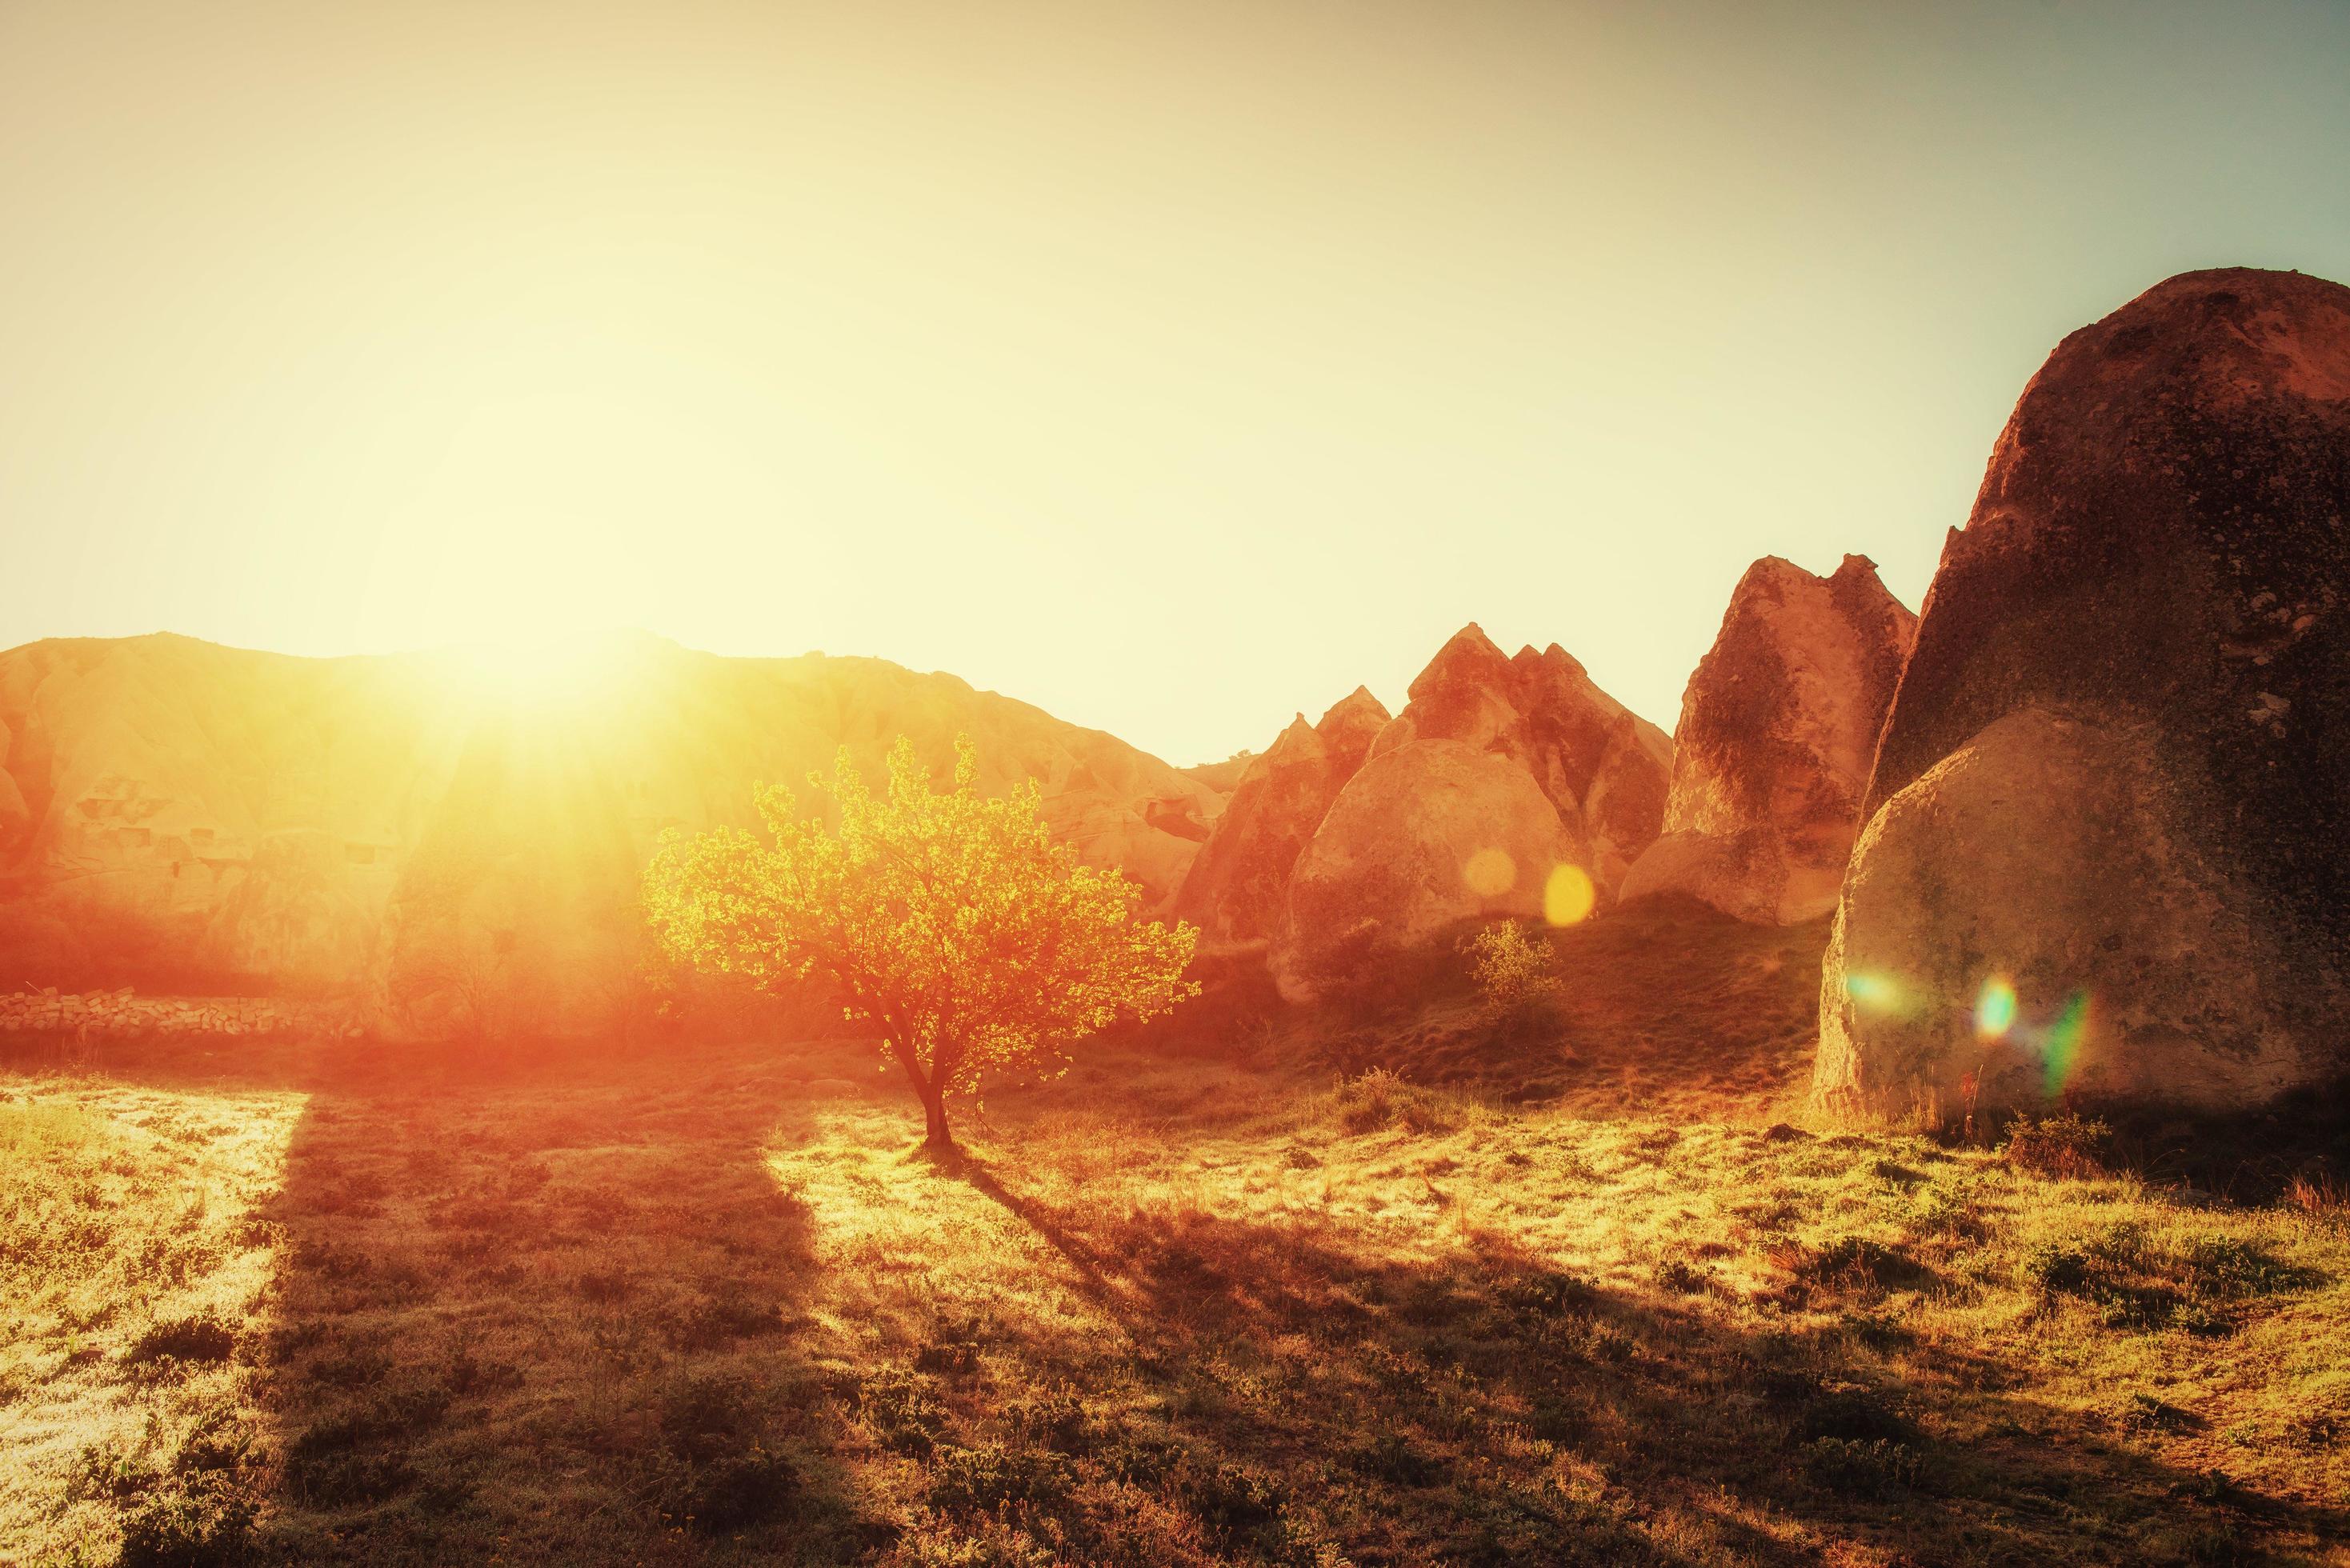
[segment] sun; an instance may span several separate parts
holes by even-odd
[[[510,634],[461,645],[450,650],[451,668],[458,683],[482,703],[505,708],[539,709],[564,705],[589,696],[608,681],[616,659],[615,635],[578,631],[551,631],[529,634]]]

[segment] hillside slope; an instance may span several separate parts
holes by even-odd
[[[37,642],[0,655],[0,983],[265,988],[359,995],[390,1012],[431,1015],[477,1003],[487,990],[577,1010],[630,971],[636,878],[660,829],[750,822],[754,782],[798,784],[844,746],[869,774],[901,733],[943,774],[959,732],[972,736],[990,793],[1037,778],[1049,823],[1095,863],[1122,867],[1155,898],[1173,886],[1196,851],[1214,792],[1135,747],[944,674],[921,674],[871,658],[727,659],[638,635],[604,643],[556,691],[520,701],[489,688],[461,659],[433,655],[310,659],[161,636]]]

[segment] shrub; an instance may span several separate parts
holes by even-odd
[[[1656,1271],[1657,1282],[1667,1291],[1681,1294],[1699,1294],[1707,1292],[1713,1282],[1709,1272],[1683,1260],[1674,1259],[1660,1262]]]
[[[927,1501],[943,1512],[961,1514],[992,1513],[1014,1504],[1050,1507],[1065,1500],[1073,1478],[1067,1461],[1056,1453],[991,1443],[973,1449],[945,1447],[933,1459]]]
[[[1884,1438],[1858,1440],[1826,1437],[1814,1439],[1804,1447],[1804,1467],[1814,1483],[1838,1493],[1866,1498],[1882,1498],[1916,1488],[1923,1479],[1923,1459],[1917,1450],[1903,1442]]]
[[[1005,1422],[1015,1434],[1027,1440],[1061,1453],[1083,1453],[1093,1448],[1099,1432],[1074,1386],[1064,1382],[1038,1395],[1013,1402],[1004,1408]]]
[[[1386,1068],[1375,1067],[1358,1076],[1341,1081],[1335,1096],[1340,1124],[1347,1133],[1363,1134],[1397,1125],[1414,1134],[1451,1131],[1464,1120],[1461,1105],[1451,1096],[1409,1083]]]
[[[1907,1443],[1916,1433],[1907,1418],[1870,1389],[1855,1385],[1821,1388],[1805,1399],[1795,1424],[1796,1436],[1806,1440],[1831,1438],[1851,1443],[1884,1442]]]
[[[1913,1210],[1912,1227],[1919,1236],[1938,1236],[1956,1241],[1979,1242],[1988,1240],[1992,1228],[1979,1205],[1970,1198],[1945,1187],[1929,1186],[1919,1192]]]
[[[847,1399],[883,1447],[902,1453],[923,1456],[934,1449],[942,1430],[945,1412],[927,1383],[899,1371],[887,1371],[852,1385],[847,1391]]]
[[[2061,1178],[2090,1178],[2106,1171],[2105,1156],[2113,1129],[2103,1120],[2085,1120],[2071,1113],[2035,1123],[2021,1118],[2013,1126],[2002,1150],[2007,1161],[2015,1167]]]
[[[624,1271],[614,1269],[582,1272],[574,1280],[574,1288],[584,1300],[599,1304],[609,1304],[623,1300],[633,1292],[633,1283]]]
[[[1539,1319],[1552,1318],[1587,1309],[1595,1298],[1591,1285],[1569,1274],[1544,1270],[1509,1281],[1497,1292],[1501,1303],[1513,1313]]]
[[[696,1461],[680,1459],[668,1472],[659,1498],[662,1511],[700,1532],[716,1534],[768,1521],[786,1512],[798,1500],[802,1485],[797,1470],[788,1459],[754,1438],[744,1449]]]
[[[236,1329],[215,1314],[206,1313],[156,1322],[123,1352],[123,1360],[136,1365],[162,1361],[209,1363],[225,1360],[233,1354],[236,1341]]]
[[[1849,1234],[1837,1237],[1797,1262],[1794,1272],[1801,1277],[1830,1285],[1888,1288],[1916,1282],[1927,1272],[1918,1263],[1898,1249],[1865,1237]]]
[[[2088,1282],[2091,1261],[2080,1248],[2065,1243],[2044,1241],[2033,1243],[2025,1255],[2021,1268],[2025,1281],[2043,1293],[2079,1291]]]
[[[764,1336],[781,1332],[781,1317],[776,1304],[727,1290],[716,1295],[699,1297],[671,1318],[665,1327],[665,1335],[673,1348],[690,1352],[705,1352],[724,1348],[739,1339]]]
[[[1530,938],[1524,927],[1515,921],[1503,921],[1481,929],[1461,944],[1461,950],[1468,955],[1470,975],[1489,1013],[1497,1019],[1518,1020],[1527,1016],[1552,994],[1550,970],[1554,951],[1548,943]]]
[[[1286,1501],[1277,1485],[1248,1469],[1224,1462],[1203,1464],[1188,1459],[1177,1472],[1177,1489],[1192,1513],[1215,1532],[1229,1539],[1263,1529],[1279,1520]]]
[[[2191,1240],[2177,1254],[2177,1269],[2189,1293],[2201,1296],[2231,1297],[2269,1294],[2306,1286],[2315,1282],[2306,1272],[2286,1264],[2256,1244],[2221,1236],[2205,1236]]]
[[[2145,1330],[2173,1328],[2201,1335],[2226,1334],[2233,1325],[2214,1303],[2300,1289],[2321,1282],[2322,1275],[2285,1263],[2260,1246],[2222,1236],[2203,1235],[2174,1249],[2157,1245],[2141,1223],[2119,1222],[2080,1242],[2042,1241],[2029,1250],[2022,1262],[2023,1278],[2045,1295],[2074,1294],[2097,1304],[2107,1327]]]
[[[801,1478],[790,1460],[769,1446],[764,1412],[746,1398],[740,1386],[722,1377],[698,1376],[678,1380],[661,1396],[658,1411],[663,1448],[652,1462],[652,1498],[661,1512],[700,1532],[719,1532],[764,1522],[784,1513],[800,1496]]]
[[[226,1477],[213,1477],[184,1490],[175,1490],[149,1498],[124,1516],[119,1562],[122,1568],[232,1568],[247,1561],[252,1529],[257,1511],[254,1500]]]
[[[1443,1461],[1419,1449],[1399,1436],[1385,1433],[1348,1455],[1349,1467],[1368,1478],[1391,1485],[1420,1489],[1438,1484],[1446,1475]]]

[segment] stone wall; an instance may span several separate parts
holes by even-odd
[[[0,994],[0,1034],[88,1034],[93,1037],[171,1034],[238,1037],[298,1033],[350,1037],[362,1033],[348,1005],[269,998],[139,996],[130,990],[61,994],[51,989]]]

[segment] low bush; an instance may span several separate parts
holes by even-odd
[[[1853,1442],[1883,1440],[1906,1443],[1914,1438],[1916,1430],[1908,1419],[1880,1396],[1863,1386],[1850,1384],[1821,1387],[1804,1400],[1795,1420],[1795,1435],[1802,1439],[1835,1438]]]
[[[781,1332],[781,1315],[775,1304],[738,1292],[723,1291],[716,1294],[698,1297],[672,1315],[664,1326],[664,1335],[673,1349],[698,1353],[723,1349],[742,1339],[770,1335]]]
[[[2173,1328],[2206,1336],[2226,1334],[2233,1325],[2224,1308],[2243,1299],[2309,1288],[2323,1282],[2314,1272],[2286,1264],[2262,1247],[2225,1236],[2205,1235],[2175,1246],[2160,1245],[2141,1223],[2121,1221],[2078,1241],[2042,1241],[2028,1250],[2020,1268],[2023,1281],[2046,1298],[2072,1294],[2095,1303],[2107,1327],[2149,1330]]]
[[[235,1349],[237,1329],[215,1314],[204,1313],[160,1321],[146,1330],[122,1353],[124,1361],[136,1365],[170,1361],[212,1364],[228,1359]]]
[[[1253,1470],[1226,1462],[1205,1463],[1189,1456],[1175,1472],[1176,1489],[1191,1512],[1214,1533],[1230,1540],[1263,1531],[1278,1521],[1286,1505],[1286,1497],[1277,1484]]]
[[[882,1446],[897,1452],[919,1456],[931,1453],[944,1431],[945,1411],[928,1382],[894,1369],[853,1382],[843,1391],[846,1400]]]
[[[1800,1278],[1831,1286],[1886,1289],[1917,1284],[1928,1277],[1928,1270],[1898,1248],[1858,1235],[1847,1234],[1836,1237],[1798,1260],[1794,1271]]]
[[[650,1492],[655,1507],[671,1521],[705,1533],[725,1532],[772,1521],[790,1511],[802,1492],[797,1468],[773,1445],[765,1412],[737,1381],[704,1376],[680,1378],[659,1396],[660,1451],[650,1458]]]
[[[1454,1096],[1409,1082],[1384,1067],[1374,1067],[1359,1075],[1341,1081],[1335,1096],[1338,1123],[1347,1132],[1360,1135],[1394,1126],[1417,1135],[1453,1131],[1466,1121],[1464,1109]]]
[[[941,1447],[932,1458],[927,1495],[930,1505],[950,1514],[991,1514],[1014,1505],[1051,1508],[1065,1501],[1075,1477],[1066,1458],[1055,1452],[989,1443],[977,1448]]]
[[[122,1521],[120,1568],[234,1568],[247,1562],[257,1510],[253,1498],[230,1477],[208,1476],[196,1483],[157,1491],[127,1512]]]
[[[1918,1488],[1924,1476],[1923,1456],[1907,1443],[1888,1438],[1850,1439],[1825,1436],[1806,1443],[1804,1451],[1804,1470],[1814,1484],[1835,1493],[1880,1500]]]
[[[1032,1443],[1065,1454],[1085,1453],[1096,1446],[1100,1436],[1100,1427],[1088,1413],[1075,1386],[1063,1382],[1030,1397],[1014,1400],[1004,1407],[1006,1426],[1016,1435]]]
[[[1500,1022],[1516,1022],[1525,1020],[1553,996],[1553,982],[1550,972],[1554,953],[1549,942],[1530,937],[1525,928],[1515,920],[1505,920],[1479,930],[1460,943],[1460,950],[1467,956],[1469,973],[1489,1016]]]
[[[2019,1168],[2061,1178],[2085,1179],[2106,1173],[2106,1156],[2113,1130],[2106,1122],[2068,1114],[2037,1122],[2020,1118],[2011,1128],[2002,1151],[2007,1162]]]

